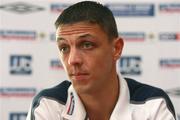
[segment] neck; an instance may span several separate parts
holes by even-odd
[[[117,75],[113,78],[115,79],[108,80],[107,84],[103,85],[98,91],[92,94],[86,94],[80,95],[80,97],[84,105],[88,115],[90,119],[95,120],[107,120],[109,119],[114,108],[118,99],[119,93],[119,81]]]

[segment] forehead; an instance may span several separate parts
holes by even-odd
[[[77,23],[71,24],[67,24],[61,25],[59,26],[56,32],[56,36],[71,35],[75,34],[79,34],[89,32],[97,32],[97,31],[101,32],[103,31],[99,25],[98,24],[94,24],[85,22],[79,22]]]

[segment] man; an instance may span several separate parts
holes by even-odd
[[[123,47],[123,40],[118,35],[116,24],[111,11],[106,7],[98,3],[89,1],[84,1],[73,5],[64,10],[55,23],[57,31],[56,32],[56,38],[60,53],[60,58],[71,82],[65,81],[55,87],[48,89],[42,91],[35,97],[28,115],[27,120],[175,120],[175,112],[172,104],[165,92],[160,89],[140,83],[128,78],[124,79],[116,70],[116,62],[121,55]]]

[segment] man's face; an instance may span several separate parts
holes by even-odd
[[[121,51],[115,50],[117,49],[116,40],[111,41],[111,43],[108,39],[108,37],[104,31],[96,24],[92,24],[83,22],[79,22],[79,23],[63,25],[59,26],[56,33],[57,42],[60,53],[60,58],[63,65],[74,87],[78,93],[98,91],[96,90],[101,89],[105,86],[109,84],[113,76],[113,74],[116,74],[116,61]]]

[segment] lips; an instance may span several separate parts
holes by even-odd
[[[88,73],[73,73],[75,74],[70,74],[70,78],[73,80],[82,81],[88,80],[86,79],[90,76],[89,75]]]

